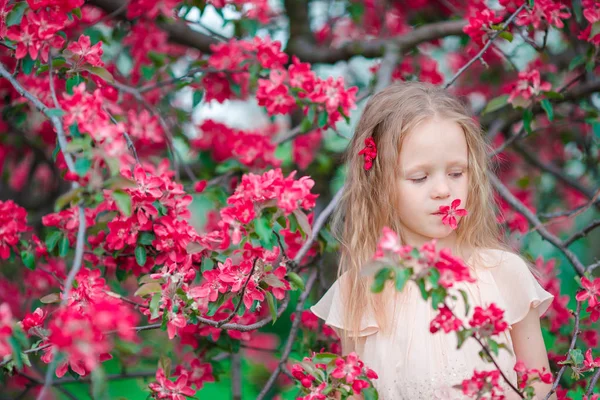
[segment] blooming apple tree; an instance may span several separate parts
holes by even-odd
[[[0,122],[0,384],[4,393],[21,398],[81,398],[86,391],[95,399],[133,395],[134,386],[142,398],[183,399],[216,392],[234,398],[344,398],[356,394],[375,399],[377,374],[354,353],[342,357],[338,336],[305,308],[327,289],[327,270],[336,269],[330,258],[337,248],[326,221],[341,196],[331,178],[345,176],[339,160],[363,101],[394,80],[421,80],[444,86],[469,100],[489,139],[499,168],[491,178],[501,209],[497,219],[516,248],[531,256],[543,278],[543,286],[557,298],[542,321],[553,371],[540,371],[518,362],[519,383],[510,389],[522,398],[533,398],[535,382],[551,383],[557,398],[598,399],[600,291],[595,230],[600,225],[598,61],[600,41],[600,2],[596,0],[503,0],[497,1],[416,0],[403,2],[343,0],[0,0],[0,83],[2,115]],[[502,310],[494,305],[476,309],[470,321],[452,313],[445,303],[453,282],[472,279],[461,260],[432,245],[419,249],[401,247],[393,232],[385,230],[375,260],[394,259],[376,273],[372,291],[380,291],[389,279],[400,290],[413,279],[439,314],[431,323],[431,332],[478,341],[491,369],[474,372],[471,380],[455,383],[462,393],[473,398],[504,398],[498,383],[505,378],[493,362],[500,349],[494,337],[507,329]],[[253,118],[233,118],[228,108],[237,103],[252,107]],[[451,227],[464,212],[457,204],[442,212]],[[200,118],[198,112],[218,107],[225,111]],[[408,261],[422,263],[425,273],[411,270]],[[117,381],[130,382],[127,394],[119,391]],[[364,153],[371,163],[377,152],[372,146]]]

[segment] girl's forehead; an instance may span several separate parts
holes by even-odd
[[[400,162],[403,169],[412,169],[420,166],[444,164],[466,164],[468,161],[468,148],[465,135],[462,129],[456,122],[445,120],[431,120],[420,124],[408,133],[403,141],[400,153]]]

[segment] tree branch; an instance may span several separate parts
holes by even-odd
[[[169,41],[185,46],[197,49],[205,53],[211,53],[210,45],[220,42],[212,37],[191,29],[185,21],[179,19],[169,22],[157,22],[159,27],[168,34]],[[86,3],[100,8],[106,12],[110,13],[119,18],[125,19],[126,10],[122,5],[126,2],[122,0],[90,0]]]
[[[359,55],[368,58],[375,58],[383,56],[385,46],[388,41],[393,41],[397,46],[400,54],[413,48],[420,44],[453,35],[459,35],[463,34],[463,27],[467,25],[467,20],[436,22],[420,26],[409,32],[400,36],[388,39],[378,39],[367,41],[355,41],[349,42],[338,48],[334,48],[326,46],[319,46],[314,43],[311,38],[303,36],[295,38],[291,36],[286,52],[290,54],[296,55],[299,59],[313,63],[334,63],[339,61],[348,60],[353,57]]]
[[[500,196],[516,211],[523,215],[537,230],[541,236],[560,250],[570,262],[580,276],[584,275],[586,269],[576,255],[566,247],[564,243],[557,237],[545,228],[539,218],[520,201],[510,191],[498,178],[495,174],[490,172],[488,175],[491,183],[497,191]]]

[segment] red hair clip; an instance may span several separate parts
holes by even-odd
[[[372,137],[365,138],[365,147],[359,151],[358,155],[364,155],[364,170],[370,170],[373,164],[373,162],[377,155],[377,149],[374,141]]]

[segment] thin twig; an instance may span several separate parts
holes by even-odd
[[[327,206],[321,213],[314,222],[311,232],[310,237],[305,241],[300,249],[294,258],[295,265],[300,265],[300,263],[305,254],[307,253],[316,237],[330,215],[337,206],[341,199],[344,191],[344,186],[338,190],[338,191]]]
[[[478,54],[474,57],[458,71],[444,87],[447,88],[453,84],[457,80],[459,76],[463,73],[475,62],[479,59],[482,59],[483,55],[492,44],[495,39],[507,28],[521,11],[526,7],[527,3],[525,1],[503,24],[500,30],[499,30],[492,35]]]
[[[578,300],[575,313],[575,327],[571,341],[569,349],[567,352],[567,358],[569,357],[569,353],[574,349],[576,344],[577,338],[580,333],[579,324],[580,326],[580,317],[581,307],[582,303]],[[561,368],[557,374],[550,391],[547,394],[543,400],[548,400],[556,391],[558,387],[561,378],[568,366],[566,363]]]
[[[600,226],[600,219],[596,219],[589,224],[581,230],[575,233],[574,234],[564,241],[565,245],[568,246],[577,240],[584,237],[595,228]]]
[[[309,277],[304,291],[298,301],[295,311],[295,317],[286,342],[282,355],[278,364],[259,394],[256,399],[260,400],[264,399],[275,383],[279,375],[283,370],[292,350],[293,345],[295,342],[301,320],[300,315],[304,308],[304,304],[312,288],[317,277],[317,270],[315,269]]]
[[[586,395],[589,399],[592,394],[592,393],[594,389],[600,378],[600,369],[596,370],[590,381],[586,391]]]

